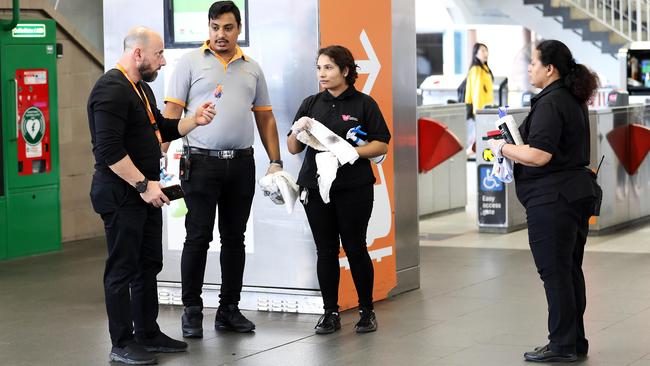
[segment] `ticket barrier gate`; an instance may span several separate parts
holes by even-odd
[[[484,109],[476,112],[476,159],[478,186],[477,203],[479,232],[505,233],[521,229],[526,226],[525,215],[525,210],[516,197],[515,186],[516,182],[506,184],[490,176],[494,158],[485,138],[489,132],[496,129],[495,122],[498,118],[498,109]],[[528,114],[529,108],[521,108],[519,109],[508,109],[508,114],[512,116],[519,126]]]
[[[419,157],[418,166],[418,208],[420,216],[436,215],[465,209],[467,202],[467,192],[466,157],[463,144],[459,139],[464,139],[466,135],[466,114],[465,103],[443,105],[429,105],[417,107],[418,129],[418,151]],[[427,133],[427,127],[432,130]]]
[[[605,234],[637,223],[650,221],[650,165],[648,157],[650,150],[650,105],[640,104],[625,106],[590,108],[589,113],[591,155],[589,168],[595,171],[602,157],[603,162],[598,175],[598,182],[603,191],[603,198],[599,217],[590,218],[590,235]],[[476,123],[477,139],[478,214],[479,232],[508,232],[525,227],[525,211],[516,198],[515,188],[516,180],[508,184],[504,184],[489,178],[491,167],[489,146],[482,137],[495,128],[497,117],[497,110],[482,110],[477,113]],[[508,109],[508,114],[512,115],[517,123],[521,124],[529,112],[528,108]]]

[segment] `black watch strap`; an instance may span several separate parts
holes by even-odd
[[[268,164],[276,164],[280,166],[281,167],[283,167],[283,161],[281,160],[270,160],[270,163]]]
[[[146,192],[149,180],[146,178],[145,177],[143,181],[136,182],[135,187],[138,193],[144,193]]]

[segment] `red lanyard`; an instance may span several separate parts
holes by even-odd
[[[117,69],[120,70],[130,83],[138,96],[145,105],[148,116],[151,124],[153,128],[159,143],[162,143],[162,138],[158,127],[151,107],[145,92],[141,89],[139,90],[135,83],[130,79],[125,70],[119,63],[116,66]],[[142,91],[142,93],[139,92]]]

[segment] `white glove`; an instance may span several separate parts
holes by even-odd
[[[273,175],[266,175],[259,180],[259,184],[265,196],[268,196],[274,203],[279,205],[284,204],[284,200],[280,191],[276,183],[275,183]]]
[[[291,128],[292,133],[296,135],[302,131],[308,130],[311,126],[311,118],[304,116],[294,122]]]
[[[501,151],[503,147],[506,143],[506,141],[502,139],[490,139],[489,141],[488,139],[488,144],[490,147],[490,149],[496,158],[501,158],[503,157]]]
[[[502,157],[496,159],[493,163],[493,167],[490,176],[494,177],[500,181],[505,183],[509,183],[513,181],[514,177],[513,176],[513,172],[512,161],[507,158]]]
[[[281,165],[275,163],[271,163],[268,168],[265,175],[270,175],[283,170],[282,166],[279,166]]]

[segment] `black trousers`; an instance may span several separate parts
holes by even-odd
[[[139,338],[147,338],[155,335],[160,331],[157,322],[158,311],[157,274],[162,270],[162,210],[146,204],[135,190],[123,181],[107,181],[95,174],[91,191],[91,199],[95,210],[99,213],[104,222],[108,251],[104,275],[105,300],[112,344],[121,347],[133,341],[134,335]]]
[[[185,222],[186,236],[181,261],[182,301],[185,306],[203,306],[201,296],[209,245],[213,238],[215,215],[218,207],[218,225],[221,241],[220,263],[221,267],[221,280],[220,305],[239,304],[245,261],[244,235],[251,208],[255,187],[255,166],[253,156],[231,159],[222,159],[200,155],[191,155],[191,169],[189,180],[181,182],[185,195],[185,200],[188,210]]]
[[[318,189],[309,189],[308,200],[304,206],[317,249],[317,275],[326,311],[338,311],[338,292],[340,276],[339,252],[342,245],[348,259],[352,276],[359,299],[360,308],[373,309],[372,297],[374,277],[374,268],[367,249],[366,234],[374,200],[374,189],[373,184],[363,186],[330,192],[330,201],[327,205],[322,201]]]
[[[548,306],[549,347],[555,352],[570,353],[587,353],[588,343],[586,338],[583,318],[586,306],[586,295],[585,282],[582,266],[585,245],[588,232],[588,222],[593,201],[591,198],[570,203],[560,195],[556,201],[542,204],[526,208],[530,246],[538,272],[544,284]]]

